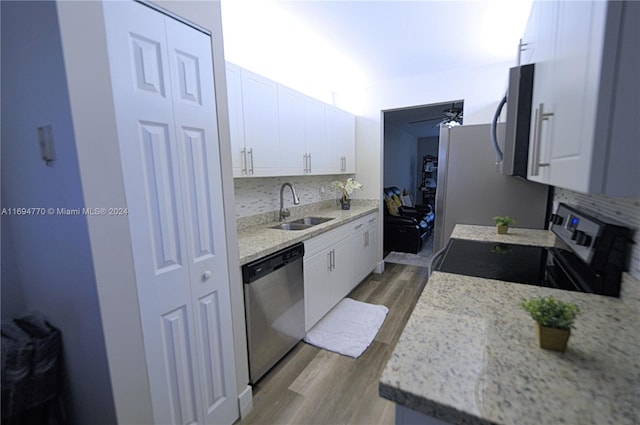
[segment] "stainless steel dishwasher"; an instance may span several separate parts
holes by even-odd
[[[242,269],[244,287],[245,309],[247,332],[250,384],[256,382],[305,336],[305,327],[303,265],[304,245],[299,243],[245,265]]]

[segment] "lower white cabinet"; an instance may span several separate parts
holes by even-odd
[[[375,228],[376,214],[373,213],[315,237],[305,241],[304,274],[305,304],[305,328],[308,332],[313,326],[368,275],[375,267],[375,255],[376,235]]]
[[[356,224],[353,226],[354,234],[351,240],[351,248],[354,256],[353,267],[353,280],[356,284],[363,280],[375,267],[376,259],[376,242],[377,234],[375,225],[377,220],[376,214],[371,214],[356,221]]]

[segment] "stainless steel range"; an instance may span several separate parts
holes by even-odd
[[[628,264],[629,246],[632,241],[633,231],[618,223],[597,216],[593,213],[566,205],[560,204],[555,214],[551,215],[551,229],[565,247],[545,248],[541,247],[466,240],[451,238],[444,250],[434,257],[431,270],[533,285],[619,297],[622,272],[627,270]]]

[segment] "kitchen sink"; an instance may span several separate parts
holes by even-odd
[[[271,228],[275,229],[286,230],[304,230],[310,228],[314,226],[334,219],[335,218],[315,217],[307,217],[299,219],[286,223],[282,223]]]
[[[321,224],[334,219],[335,218],[315,217],[307,217],[299,219],[298,219],[291,222],[291,223],[296,224],[302,224],[314,226],[320,224]]]
[[[310,224],[298,223],[290,222],[292,223],[282,223],[278,225],[272,227],[270,227],[274,229],[287,230],[304,230],[312,227],[314,226]]]

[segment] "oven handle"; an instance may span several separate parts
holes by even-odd
[[[554,261],[560,271],[568,280],[578,291],[588,293],[593,292],[588,283],[583,280],[578,271],[573,268],[569,262],[565,258],[563,254],[558,248],[552,247],[550,250]]]

